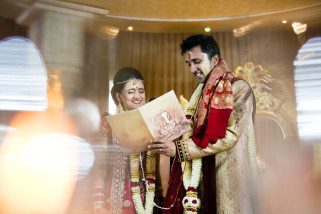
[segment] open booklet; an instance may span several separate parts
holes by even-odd
[[[191,128],[187,121],[184,113],[175,95],[174,91],[171,91],[136,109],[127,111],[111,116],[107,116],[107,120],[113,131],[114,136],[118,139],[120,145],[127,149],[131,152],[136,153],[147,150],[147,146],[151,140],[160,142],[164,142],[169,140],[173,140],[179,137],[191,129]]]

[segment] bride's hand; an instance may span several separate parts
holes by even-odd
[[[162,154],[170,157],[174,157],[176,154],[176,146],[174,142],[172,141],[168,141],[166,142],[154,142],[148,146],[148,149],[156,152],[160,154]]]

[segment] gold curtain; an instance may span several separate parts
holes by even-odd
[[[158,33],[120,32],[117,38],[109,42],[110,47],[108,55],[112,58],[108,60],[109,66],[109,78],[111,79],[117,70],[126,66],[132,66],[140,70],[143,74],[145,79],[147,95],[150,97],[156,97],[168,91],[173,89],[179,97],[180,94],[189,99],[197,83],[184,64],[184,59],[181,55],[179,45],[183,39],[190,35],[186,34]],[[291,81],[290,86],[293,86],[293,68],[292,63],[298,46],[295,35],[292,35],[288,32],[273,30],[275,31],[259,30],[238,38],[234,37],[232,32],[220,32],[211,34],[217,41],[221,49],[221,54],[226,60],[232,71],[238,66],[250,61],[256,64],[260,64],[273,73],[278,76],[282,76]]]
[[[197,83],[185,64],[184,57],[181,57],[179,43],[190,34],[172,33],[157,33],[123,32],[121,31],[115,39],[106,41],[98,38],[94,35],[87,37],[87,44],[86,71],[84,76],[86,84],[87,96],[91,99],[97,101],[101,110],[106,110],[106,98],[108,94],[108,82],[120,68],[127,66],[132,66],[140,70],[143,74],[145,79],[147,98],[159,96],[170,90],[174,90],[177,96],[182,95],[186,98],[189,99]],[[296,36],[292,31],[279,29],[259,29],[240,37],[234,37],[233,32],[219,32],[211,34],[216,40],[220,46],[222,58],[225,58],[231,70],[234,71],[237,66],[243,65],[247,62],[250,61],[257,65],[260,64],[273,76],[282,80],[288,86],[289,94],[284,102],[289,107],[289,111],[294,114],[295,110],[293,76],[293,59],[295,58],[299,45]]]
[[[112,64],[113,69],[110,74],[111,79],[116,71],[125,66],[132,66],[138,69],[142,72],[145,79],[147,97],[157,97],[172,89],[176,92],[177,96],[182,95],[189,98],[196,84],[191,74],[185,70],[184,59],[180,54],[179,44],[186,35],[182,34],[162,34],[121,32],[114,42],[116,52],[115,53],[115,60],[108,63]]]

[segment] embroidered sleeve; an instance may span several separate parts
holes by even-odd
[[[244,128],[247,126],[246,121],[248,121],[248,118],[252,116],[253,106],[253,102],[254,96],[251,89],[247,83],[242,80],[240,80],[233,83],[232,87],[234,98],[234,104],[232,112],[230,117],[228,123],[226,130],[225,137],[218,139],[215,144],[210,144],[205,148],[203,149],[197,146],[192,139],[188,139],[187,143],[189,154],[191,159],[202,157],[214,154],[225,151],[231,148],[235,145],[242,134]]]
[[[106,175],[106,166],[105,164],[106,160],[102,157],[105,157],[107,152],[107,147],[108,141],[111,141],[110,130],[108,126],[107,121],[103,115],[102,119],[102,123],[100,129],[97,133],[96,132],[92,138],[93,147],[96,158],[96,159],[93,170],[93,178],[91,188],[91,200],[92,208],[95,210],[103,208],[105,205],[106,197],[105,193]]]

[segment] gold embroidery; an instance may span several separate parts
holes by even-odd
[[[188,145],[186,140],[181,140],[176,142],[175,141],[176,145],[177,151],[179,159],[179,162],[182,162],[187,160],[191,160],[191,157],[189,152]]]
[[[189,150],[193,158],[203,157],[211,154],[215,154],[216,181],[217,187],[217,213],[248,213],[250,214],[254,212],[251,199],[249,187],[253,187],[253,183],[250,183],[256,170],[256,154],[254,138],[254,133],[252,120],[253,102],[254,97],[252,94],[251,90],[244,81],[236,81],[233,85],[233,89],[234,101],[233,110],[228,122],[228,126],[225,137],[219,140],[214,144],[210,144],[206,149],[199,149],[194,143],[190,142],[189,146]]]

